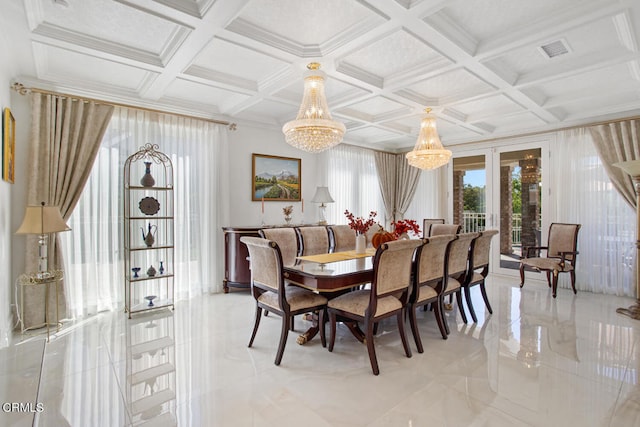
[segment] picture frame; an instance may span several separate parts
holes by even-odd
[[[252,153],[252,201],[301,201],[301,159]]]
[[[9,108],[7,107],[3,109],[2,122],[3,135],[2,142],[3,146],[2,151],[2,176],[3,180],[13,184],[15,180],[15,120]]]

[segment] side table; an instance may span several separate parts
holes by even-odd
[[[48,272],[22,274],[18,279],[21,289],[20,315],[21,331],[24,335],[25,331],[42,328],[43,326],[47,326],[47,342],[49,342],[50,334],[50,325],[56,325],[56,331],[59,331],[60,324],[59,320],[58,299],[59,294],[58,289],[58,284],[62,281],[63,275],[63,271],[59,270],[47,271]],[[36,325],[25,328],[24,321],[24,292],[25,288],[33,286],[40,286],[45,285],[45,322],[41,324]],[[50,288],[53,284],[55,291],[55,322],[52,324],[50,317],[49,298]]]

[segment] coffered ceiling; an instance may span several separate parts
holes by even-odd
[[[431,107],[438,118],[438,130],[445,145],[559,128],[640,114],[640,3],[636,0],[119,0],[16,0],[3,3],[0,34],[4,37],[15,72],[15,80],[29,86],[205,117],[280,129],[284,123],[295,118],[301,99],[305,66],[317,60],[327,74],[326,93],[332,115],[347,125],[346,142],[391,151],[412,147],[417,136],[421,114],[425,107]]]

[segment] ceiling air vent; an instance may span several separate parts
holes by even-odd
[[[558,40],[546,44],[539,47],[539,49],[547,59],[550,59],[562,55],[569,53],[570,51],[566,41],[562,40]]]

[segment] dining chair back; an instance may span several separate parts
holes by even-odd
[[[325,311],[327,300],[324,296],[296,286],[285,286],[281,251],[277,243],[271,240],[255,237],[243,236],[240,240],[248,247],[251,273],[251,291],[256,303],[255,321],[248,347],[252,347],[260,322],[262,311],[264,309],[281,316],[282,320],[281,329],[281,334],[275,360],[276,365],[280,364],[283,356],[292,317],[299,314],[318,311]],[[323,346],[327,345],[324,332],[321,328],[321,338]]]
[[[346,251],[355,249],[356,236],[355,231],[351,229],[349,225],[333,225],[328,227],[331,233],[332,247],[331,252],[337,252]]]
[[[469,267],[467,276],[463,285],[465,297],[470,314],[474,322],[477,323],[477,316],[472,303],[470,288],[473,286],[479,285],[485,305],[490,314],[492,314],[492,308],[489,302],[488,297],[486,292],[485,281],[489,271],[490,255],[491,242],[493,237],[498,234],[498,230],[490,229],[481,232],[479,237],[473,240],[470,250],[469,261]]]
[[[417,248],[413,268],[413,287],[409,301],[408,308],[410,323],[415,342],[419,353],[424,352],[418,328],[416,313],[417,308],[429,304],[433,304],[435,317],[443,339],[447,339],[448,336],[444,325],[442,301],[441,297],[444,287],[447,274],[447,267],[449,247],[451,242],[456,239],[456,235],[443,235],[424,239],[424,244]]]
[[[378,376],[379,370],[374,344],[374,325],[385,318],[396,315],[398,328],[406,356],[411,358],[411,351],[408,345],[404,328],[404,311],[406,307],[410,290],[413,258],[416,248],[422,244],[422,240],[414,239],[388,242],[383,244],[378,248],[374,257],[374,276],[370,289],[362,289],[346,293],[330,300],[327,309],[329,316],[331,332],[329,346],[329,351],[333,351],[333,347],[335,342],[337,318],[354,320],[363,324],[365,331],[365,340],[373,373]]]
[[[429,237],[441,235],[455,235],[459,233],[462,225],[456,224],[431,224],[429,231]]]
[[[423,238],[425,238],[430,236],[430,229],[433,224],[445,224],[445,219],[443,218],[427,218],[423,219]],[[456,233],[451,233],[454,234]]]
[[[304,256],[311,255],[324,254],[328,253],[330,248],[329,239],[329,233],[327,227],[323,226],[311,226],[307,227],[298,227],[295,229],[299,238],[300,254]]]
[[[457,235],[457,238],[451,242],[449,252],[447,268],[447,278],[445,282],[445,288],[443,292],[443,297],[449,295],[455,294],[456,300],[461,317],[464,323],[467,323],[466,313],[463,306],[462,299],[461,289],[468,273],[470,247],[474,239],[478,237],[481,233],[463,233]],[[445,327],[449,333],[448,323],[445,320]]]
[[[260,236],[269,240],[276,242],[281,252],[282,260],[284,265],[290,265],[294,264],[299,252],[298,238],[294,229],[289,227],[284,227],[282,228],[267,228],[259,230]]]

